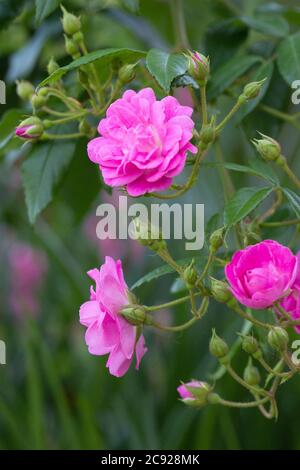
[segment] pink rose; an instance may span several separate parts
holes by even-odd
[[[183,171],[188,151],[196,154],[197,148],[190,143],[193,133],[194,123],[190,117],[193,111],[190,107],[180,105],[176,98],[169,96],[157,101],[152,88],[145,88],[137,93],[132,90],[128,90],[108,108],[106,118],[100,121],[98,129],[101,136],[91,140],[88,145],[88,155],[91,161],[99,165],[102,172],[105,183],[113,187],[125,186],[128,193],[133,196],[139,196],[154,191],[161,191],[170,187],[174,177]]]
[[[111,374],[118,377],[123,376],[128,370],[135,352],[136,358],[136,368],[138,369],[141,359],[147,350],[145,344],[143,335],[139,335],[137,327],[132,325],[123,318],[119,313],[123,307],[129,304],[128,293],[128,288],[124,280],[121,261],[119,260],[115,262],[111,257],[105,257],[105,264],[101,266],[100,270],[96,269],[89,270],[88,275],[95,281],[96,289],[91,288],[90,300],[84,303],[80,308],[80,323],[87,327],[85,338],[90,353],[96,355],[104,355],[109,354],[107,365]]]
[[[291,287],[291,293],[280,302],[280,304],[285,311],[290,314],[292,320],[300,320],[300,252],[297,253],[298,265],[298,269],[296,278],[294,283]],[[300,334],[300,325],[295,327],[296,332]]]
[[[257,244],[248,246],[248,247],[235,253],[230,263],[225,266],[225,273],[228,281],[231,287],[231,292],[239,302],[248,307],[255,309],[262,309],[267,308],[287,294],[296,277],[298,264],[297,257],[292,253],[290,249],[280,244],[273,240],[265,240]]]

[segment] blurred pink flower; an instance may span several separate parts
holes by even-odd
[[[194,104],[190,89],[187,87],[179,87],[174,89],[174,94],[175,98],[179,101],[180,104],[184,106],[188,106],[192,108]]]
[[[139,259],[139,264],[141,264],[142,259],[145,255],[146,249],[139,243],[137,241],[130,238],[127,240],[122,240],[118,238],[114,239],[109,238],[102,240],[97,237],[96,228],[99,218],[94,213],[90,213],[84,221],[83,230],[86,237],[91,244],[96,247],[101,257],[108,256],[115,258],[126,258],[126,261],[133,264]],[[114,190],[111,196],[104,192],[103,191],[101,201],[105,203],[112,203],[117,209],[118,205],[118,191]]]
[[[273,240],[265,240],[257,244],[248,246],[248,247],[235,253],[230,263],[225,266],[225,273],[228,281],[231,287],[232,294],[236,297],[239,302],[248,307],[255,309],[263,309],[269,307],[288,293],[288,291],[294,282],[297,274],[298,264],[297,257],[292,253],[290,249]]]
[[[18,316],[20,316],[25,313],[37,314],[40,308],[38,297],[38,291],[41,286],[47,270],[47,264],[45,256],[43,254],[24,242],[18,242],[14,241],[11,246],[9,251],[8,258],[11,285],[10,294],[10,305],[14,313]]]
[[[291,293],[280,302],[281,307],[290,314],[292,320],[300,320],[300,252],[297,253],[298,265],[298,269],[296,278],[294,283],[291,287]],[[295,327],[295,331],[300,334],[300,325]]]
[[[102,172],[105,183],[113,187],[125,186],[129,194],[133,196],[139,196],[152,191],[161,191],[167,189],[172,183],[173,178],[183,170],[188,150],[196,154],[197,148],[190,143],[193,133],[194,123],[190,117],[193,112],[192,108],[180,105],[176,98],[169,96],[157,101],[152,88],[145,88],[137,93],[132,90],[128,90],[108,108],[106,118],[100,121],[98,129],[101,136],[91,140],[88,145],[88,154],[91,161],[98,164]]]
[[[96,269],[89,270],[88,275],[95,281],[96,289],[91,288],[90,300],[84,303],[80,308],[80,323],[87,327],[85,338],[90,353],[96,355],[104,355],[109,354],[107,365],[111,374],[118,377],[123,376],[128,370],[133,359],[134,352],[136,356],[136,369],[138,369],[141,360],[146,351],[145,343],[143,335],[139,335],[137,327],[129,323],[119,314],[123,307],[129,304],[128,293],[128,288],[124,280],[121,261],[115,261],[110,257],[106,257],[105,264],[101,266],[100,270]]]

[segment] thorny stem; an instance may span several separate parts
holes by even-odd
[[[206,125],[208,121],[207,105],[206,94],[206,84],[205,84],[201,86],[200,87],[201,105],[202,115],[202,125]]]
[[[97,98],[99,103],[100,105],[102,101],[101,87],[100,89],[99,83],[99,79],[97,73],[94,62],[93,64],[92,62],[91,64],[89,64],[90,69],[93,76],[94,87],[93,87]],[[84,56],[88,54],[88,51],[85,44],[83,40],[79,43],[79,46]]]
[[[54,96],[59,99],[73,112],[76,110],[82,109],[81,106],[81,104],[76,100],[74,98],[65,96],[62,92],[55,88],[50,87],[49,86],[48,91],[49,96]]]
[[[276,190],[276,197],[275,201],[271,207],[263,214],[261,216],[259,219],[259,224],[263,223],[267,218],[273,215],[280,206],[282,203],[283,199],[282,192],[280,188],[279,188],[277,189]]]
[[[260,399],[255,400],[257,401],[247,402],[235,402],[223,399],[224,398],[219,397],[218,400],[219,401],[215,404],[220,404],[225,406],[237,408],[250,408],[257,407],[269,401],[269,398],[267,397]]]
[[[189,49],[190,47],[187,34],[184,14],[183,1],[181,0],[170,0],[170,4],[173,21],[173,24],[176,42],[176,49],[180,50],[185,49]]]
[[[151,306],[145,306],[146,311],[151,312],[151,311],[155,311],[170,307],[175,306],[190,300],[190,296],[188,294],[187,296],[176,299],[172,301],[157,305]],[[197,296],[201,295],[199,294],[201,293],[195,293],[192,295]]]
[[[214,260],[214,255],[211,251],[208,256],[208,259],[204,268],[200,276],[199,281],[202,281],[205,277],[210,267],[210,266]]]
[[[197,179],[198,174],[201,163],[206,154],[208,150],[209,146],[204,149],[201,147],[199,148],[192,171],[188,180],[184,186],[179,190],[176,193],[170,194],[151,193],[150,195],[161,199],[173,199],[178,197],[182,195],[188,191],[194,184]]]
[[[271,374],[282,378],[286,378],[292,375],[292,373],[290,372],[277,372],[276,370],[269,366],[269,364],[265,361],[263,357],[262,357],[258,359],[258,360],[264,369]]]
[[[43,133],[41,140],[54,140],[69,139],[82,137],[85,134],[80,133],[62,134],[53,134]]]
[[[265,323],[260,321],[243,311],[238,305],[234,305],[232,308],[235,312],[243,318],[251,322],[256,325],[264,328],[269,329],[273,327],[271,324]]]
[[[300,224],[300,219],[292,219],[290,220],[279,221],[269,222],[262,222],[258,224],[262,227],[277,227],[295,225]]]
[[[283,166],[283,169],[292,182],[300,189],[300,180],[291,169],[285,159],[285,162]]]
[[[245,388],[249,390],[252,393],[260,394],[265,395],[268,393],[263,389],[250,385],[239,376],[234,370],[230,364],[228,364],[227,366],[226,364],[226,369],[233,379]]]
[[[226,116],[217,127],[215,131],[220,132],[225,126],[232,117],[246,101],[244,95],[240,95],[238,98],[236,103],[235,104]]]

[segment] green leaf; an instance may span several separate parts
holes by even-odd
[[[278,53],[277,62],[279,70],[282,76],[290,86],[294,80],[298,80],[300,76],[300,32],[295,34],[290,36],[283,41],[280,45],[278,49]]]
[[[276,2],[271,2],[269,3],[263,4],[257,7],[256,10],[258,12],[268,14],[279,14],[284,15],[287,20],[291,23],[298,24],[300,23],[300,8],[296,6],[290,5],[282,5]]]
[[[76,145],[76,148],[66,176],[64,182],[57,195],[56,200],[57,206],[63,202],[67,205],[69,210],[73,212],[74,223],[79,223],[89,210],[97,195],[98,195],[102,188],[101,174],[98,168],[90,164],[89,158],[83,158],[86,153],[86,138],[79,140]],[[74,188],[81,188],[84,190],[74,191]]]
[[[17,109],[11,109],[4,114],[0,122],[0,151],[6,147],[6,146],[11,140],[15,135],[15,130],[20,120],[23,117],[24,113]]]
[[[199,90],[200,87],[199,86],[195,79],[193,79],[190,75],[186,74],[176,77],[172,83],[172,87],[191,87],[195,89],[195,90]]]
[[[41,24],[43,20],[49,16],[59,5],[61,1],[62,0],[35,0],[36,11],[35,20],[37,25]]]
[[[273,189],[269,187],[259,188],[251,187],[247,187],[241,189],[237,191],[231,200],[229,200],[225,207],[224,216],[224,222],[227,227],[235,225],[249,214],[261,203],[270,195]]]
[[[237,164],[228,162],[229,163],[224,163],[224,167],[230,170],[250,174],[264,179],[270,182],[275,185],[277,185],[279,181],[277,177],[270,168],[269,166],[260,161],[256,159],[252,159],[250,162],[250,166]],[[262,163],[262,165],[259,164]]]
[[[251,81],[259,81],[266,78],[265,82],[261,88],[259,95],[255,98],[251,100],[239,109],[239,110],[233,117],[233,123],[237,124],[243,120],[250,112],[252,112],[263,98],[270,84],[274,68],[273,62],[268,62],[261,65],[257,70],[251,79]]]
[[[139,0],[122,0],[122,4],[123,4],[125,8],[134,13],[137,13],[140,7],[139,2]]]
[[[67,73],[80,67],[96,61],[99,65],[104,66],[110,63],[115,60],[126,63],[134,62],[146,55],[145,52],[132,49],[124,48],[108,48],[91,52],[73,61],[67,65],[58,69],[39,84],[39,88],[49,83],[54,83]]]
[[[66,168],[69,164],[73,156],[75,148],[75,144],[71,142],[52,142],[43,144],[37,146],[29,157],[22,165],[22,180],[25,192],[25,198],[30,222],[34,223],[37,217],[40,213],[51,201],[55,190]]]
[[[283,17],[275,15],[267,15],[269,16],[264,15],[259,17],[252,17],[244,16],[240,18],[244,23],[246,25],[250,28],[263,34],[269,36],[279,37],[279,38],[287,36],[289,32],[289,25],[287,21]]]
[[[266,180],[270,181],[271,183],[275,185],[279,185],[280,182],[278,177],[270,165],[262,160],[259,156],[259,158],[254,157],[254,158],[249,159],[249,164],[252,169],[258,174],[259,173],[262,177],[264,176]]]
[[[216,69],[214,75],[209,83],[208,88],[208,95],[209,99],[214,99],[232,84],[235,80],[241,76],[255,64],[262,61],[261,57],[253,55],[247,56],[236,56],[229,60],[225,64],[221,66]]]
[[[205,50],[211,61],[211,69],[214,71],[217,67],[231,59],[236,53],[239,47],[244,43],[248,36],[249,28],[238,18],[230,18],[217,23],[208,28],[205,37]]]
[[[288,200],[295,214],[299,219],[300,217],[300,197],[293,191],[287,188],[282,188],[283,192]]]
[[[171,266],[167,265],[163,265],[146,274],[146,275],[142,277],[132,285],[130,289],[132,290],[137,288],[141,286],[146,283],[148,283],[163,276],[174,272],[175,271]],[[198,258],[199,261],[199,257],[191,256],[190,258],[186,258],[178,260],[176,260],[176,263],[180,265],[185,265],[192,261],[190,260],[194,258],[196,262]]]
[[[187,60],[184,55],[180,54],[174,54],[170,53],[157,49],[151,49],[148,53],[146,59],[146,64],[148,69],[151,74],[157,81],[160,86],[168,93],[170,88],[173,80],[177,77],[184,74],[187,70]]]

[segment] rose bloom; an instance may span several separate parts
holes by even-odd
[[[10,248],[8,256],[8,261],[10,276],[10,282],[11,286],[10,291],[10,297],[9,302],[12,310],[19,318],[23,313],[37,314],[40,307],[38,299],[38,291],[41,285],[47,269],[47,264],[45,256],[43,254],[24,242],[13,242]]]
[[[152,88],[145,88],[137,93],[132,90],[128,90],[108,108],[106,118],[100,121],[98,129],[101,136],[91,140],[88,145],[88,155],[91,161],[99,165],[106,184],[113,187],[125,186],[129,195],[138,196],[154,191],[161,191],[170,187],[174,177],[183,171],[188,151],[196,154],[197,148],[190,143],[193,133],[194,123],[191,118],[193,109],[187,106],[181,106],[176,98],[168,96],[158,102]]]
[[[288,313],[290,314],[292,320],[300,320],[300,252],[297,253],[298,265],[298,269],[296,278],[294,283],[291,287],[291,293],[283,299],[280,303],[281,307]],[[296,332],[300,334],[300,325],[295,327]]]
[[[89,352],[95,355],[104,355],[109,354],[107,365],[111,374],[118,377],[123,376],[129,368],[134,355],[136,356],[136,369],[138,369],[141,359],[147,350],[145,344],[143,335],[139,335],[137,327],[132,325],[119,314],[123,307],[129,304],[128,293],[128,288],[124,280],[121,261],[115,261],[110,257],[105,257],[105,264],[101,266],[100,270],[96,269],[89,270],[88,274],[95,282],[96,288],[91,287],[90,300],[84,303],[80,308],[80,323],[87,327],[85,339]]]
[[[275,302],[285,296],[295,280],[297,274],[298,264],[297,257],[292,253],[290,249],[273,240],[266,240],[257,244],[249,246],[235,253],[230,263],[226,265],[225,270],[226,277],[231,287],[231,292],[241,304],[254,309],[263,309],[269,307]]]

